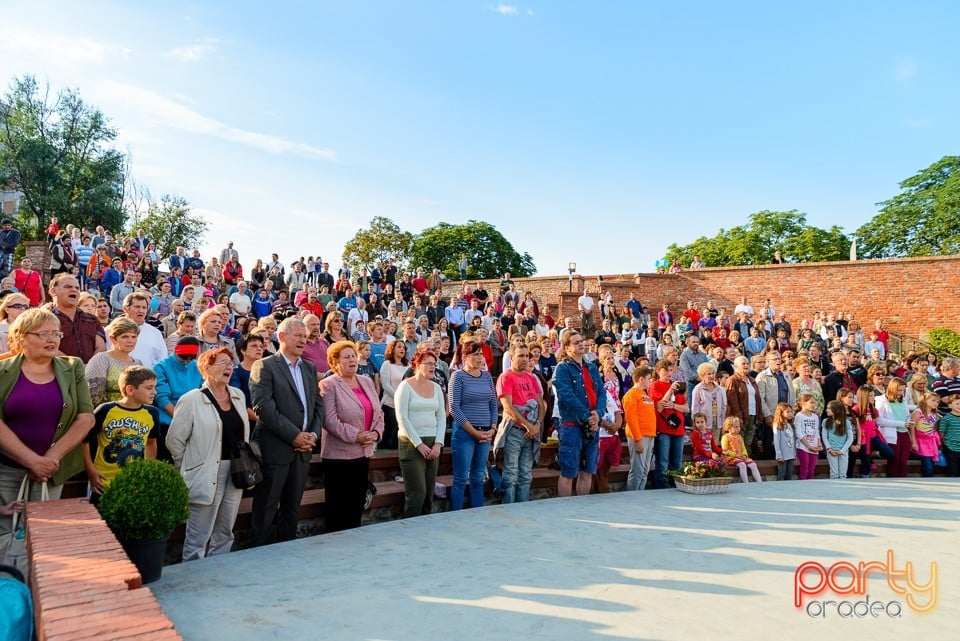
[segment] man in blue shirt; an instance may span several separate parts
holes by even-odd
[[[598,429],[600,424],[599,408],[606,405],[606,394],[601,376],[596,366],[584,359],[586,345],[582,336],[574,330],[568,330],[561,339],[560,362],[555,369],[554,386],[560,418],[558,429],[560,442],[559,451],[561,475],[558,481],[558,495],[571,496],[576,478],[576,492],[581,496],[589,494],[597,468],[599,449]]]

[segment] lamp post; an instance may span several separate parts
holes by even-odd
[[[569,282],[569,291],[572,292],[573,279],[573,275],[576,270],[576,263],[572,261],[568,262]]]

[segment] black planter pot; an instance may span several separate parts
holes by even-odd
[[[120,542],[127,555],[140,572],[143,584],[148,584],[161,578],[166,546],[169,536],[156,540],[121,540]]]

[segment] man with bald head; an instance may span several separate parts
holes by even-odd
[[[53,302],[51,311],[59,318],[62,335],[60,346],[60,355],[79,357],[85,364],[97,353],[105,350],[105,339],[99,322],[96,317],[79,309],[77,303],[80,291],[79,283],[75,277],[67,273],[61,273],[54,276],[48,289]]]
[[[762,444],[758,447],[753,446],[757,425],[765,423],[760,392],[756,382],[749,374],[749,360],[744,356],[739,356],[734,361],[734,374],[726,381],[727,411],[727,416],[734,416],[740,418],[743,441],[751,455],[757,457],[762,451]]]
[[[313,364],[319,376],[321,376],[328,371],[329,367],[327,363],[327,351],[329,346],[326,340],[322,339],[321,321],[315,314],[305,314],[302,318],[306,331],[306,341],[303,352],[303,359]]]
[[[276,540],[284,541],[296,538],[300,504],[306,483],[308,466],[314,449],[320,442],[323,413],[322,400],[318,393],[317,374],[313,365],[302,357],[307,341],[307,325],[297,317],[289,317],[278,326],[279,353],[254,362],[250,374],[250,389],[252,408],[257,417],[254,439],[260,444],[264,479],[256,488],[253,500],[251,525],[253,546],[267,544],[274,517],[279,512]]]

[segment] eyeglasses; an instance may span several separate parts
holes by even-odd
[[[37,336],[45,340],[54,339],[62,339],[64,334],[59,331],[45,331],[41,332],[26,332],[26,334],[33,335]]]
[[[216,362],[212,365],[223,368],[227,368],[228,367],[232,369],[233,367],[233,362],[231,361],[223,361],[219,362]]]
[[[8,308],[19,309],[29,309],[30,305],[29,304],[19,303],[14,303],[7,306]]]

